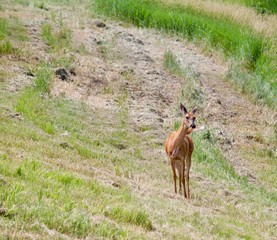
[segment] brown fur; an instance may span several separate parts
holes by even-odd
[[[194,146],[192,139],[188,135],[194,130],[190,126],[191,124],[189,120],[191,119],[195,119],[193,113],[189,113],[185,112],[185,117],[179,129],[171,133],[166,140],[164,145],[167,156],[169,157],[173,176],[175,193],[177,193],[176,181],[177,177],[176,173],[176,169],[178,170],[179,180],[179,192],[182,192],[181,187],[183,183],[183,193],[185,198],[190,198],[189,181],[189,175],[191,164],[191,158]],[[184,183],[187,182],[187,184]]]

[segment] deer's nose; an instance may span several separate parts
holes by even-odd
[[[197,125],[193,124],[189,127],[196,128],[196,126]]]

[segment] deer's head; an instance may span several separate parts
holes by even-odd
[[[180,102],[180,109],[181,111],[184,115],[183,123],[187,126],[192,128],[196,128],[195,121],[196,117],[195,116],[196,111],[197,111],[195,107],[191,112],[188,112],[184,105]]]

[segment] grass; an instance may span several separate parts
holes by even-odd
[[[132,227],[127,232],[126,226],[138,226],[149,232],[152,228],[152,222],[146,211],[139,205],[138,200],[131,195],[130,190],[121,183],[121,187],[116,189],[101,184],[89,177],[94,175],[93,171],[77,167],[80,162],[113,170],[118,163],[121,169],[129,168],[129,162],[132,158],[132,150],[126,152],[127,162],[119,157],[118,148],[114,144],[114,140],[129,147],[132,143],[132,135],[128,134],[119,135],[126,122],[119,119],[126,114],[125,110],[118,115],[118,122],[115,114],[113,123],[114,133],[111,138],[109,133],[103,135],[103,130],[97,130],[99,125],[107,121],[103,112],[97,116],[87,107],[61,99],[54,99],[48,96],[48,85],[51,81],[51,75],[49,75],[49,65],[42,65],[37,68],[35,80],[35,84],[39,79],[45,84],[36,84],[20,93],[18,97],[8,103],[15,102],[15,110],[22,113],[25,120],[17,123],[15,128],[8,127],[14,124],[13,120],[0,115],[5,124],[1,125],[0,156],[0,176],[7,185],[0,184],[1,192],[0,203],[5,212],[4,218],[0,217],[1,225],[0,229],[8,234],[13,229],[9,226],[13,222],[20,222],[19,228],[14,229],[20,239],[20,228],[24,228],[24,232],[45,236],[45,228],[54,231],[56,236],[67,235],[71,237],[84,238],[88,236],[119,239],[127,236],[137,239],[138,237]],[[10,148],[15,150],[24,149],[24,159],[17,159],[14,151],[5,151]],[[68,139],[61,139],[60,134],[66,131],[70,132]],[[13,141],[10,137],[20,129],[17,140]],[[125,94],[119,100],[120,107],[124,102]],[[98,223],[97,216],[105,220]],[[104,149],[109,149],[110,153],[106,155]],[[58,158],[66,160],[59,163]],[[127,136],[129,140],[127,144],[125,139]],[[48,149],[43,147],[48,145]]]
[[[36,2],[34,5],[35,7],[43,10],[47,10],[47,7],[45,6],[45,2],[41,1],[42,2]]]
[[[230,3],[235,3],[243,5],[254,8],[258,13],[262,14],[271,13],[276,14],[277,12],[277,5],[276,1],[272,0],[220,0],[222,1]]]
[[[140,211],[136,218],[129,214],[133,212],[122,212],[122,219],[115,213],[111,213],[108,217],[105,210],[110,202],[109,198],[115,194],[119,197],[124,196],[126,190],[115,190],[101,185],[95,181],[88,181],[81,178],[75,174],[54,170],[50,167],[37,160],[24,159],[21,163],[16,160],[10,159],[5,153],[0,156],[1,161],[0,166],[0,172],[9,186],[0,186],[2,193],[0,199],[2,207],[5,209],[5,218],[1,220],[2,230],[5,225],[9,230],[9,222],[17,221],[21,221],[24,231],[43,234],[44,226],[61,234],[65,234],[72,237],[84,238],[92,233],[96,237],[111,237],[118,238],[126,235],[126,231],[119,227],[108,221],[109,218],[114,218],[119,222],[123,221],[132,224],[145,224],[140,217]],[[105,213],[105,222],[97,224],[91,219],[90,215],[100,214],[103,210]],[[83,202],[86,198],[87,203]]]
[[[215,145],[216,140],[210,129],[196,136],[197,151],[193,157],[193,165],[191,181],[192,199],[185,202],[182,196],[174,195],[172,187],[172,178],[169,166],[163,162],[162,146],[158,145],[153,146],[153,140],[162,137],[149,126],[142,126],[139,132],[129,118],[129,102],[131,98],[128,88],[122,88],[118,94],[111,94],[116,106],[110,109],[95,109],[83,103],[61,97],[54,97],[49,94],[52,84],[53,70],[58,64],[63,65],[69,63],[63,51],[56,53],[55,44],[60,41],[58,33],[62,27],[50,26],[45,33],[44,42],[49,41],[49,53],[56,62],[34,65],[30,64],[28,71],[35,74],[31,85],[16,92],[9,92],[7,87],[9,83],[10,73],[0,71],[0,238],[35,239],[160,239],[229,239],[273,239],[276,235],[276,229],[272,223],[276,222],[276,194],[252,185],[245,180],[238,178],[232,167],[222,157]],[[191,106],[198,105],[205,100],[198,85],[197,76],[187,69],[182,69],[171,52],[166,52],[164,65],[169,73],[185,76],[189,75]],[[71,55],[74,50],[70,47],[61,38],[61,48]],[[136,75],[127,73],[126,78],[136,80]]]
[[[214,49],[220,50],[229,58],[235,58],[243,66],[242,70],[247,71],[254,76],[253,80],[258,82],[260,81],[267,86],[266,90],[268,95],[273,95],[276,100],[277,92],[274,84],[277,74],[274,67],[276,62],[276,56],[270,52],[274,51],[275,47],[274,42],[267,39],[263,39],[262,36],[253,33],[249,28],[241,26],[225,18],[217,18],[207,14],[193,10],[191,7],[179,6],[171,6],[160,4],[155,1],[144,1],[124,0],[126,1],[110,0],[100,1],[96,0],[96,9],[100,12],[111,16],[115,16],[129,22],[131,22],[137,26],[154,28],[180,35],[192,41],[202,41],[208,46]],[[265,99],[258,94],[259,90],[264,91],[264,89],[260,89],[261,84],[256,84],[256,88],[252,89],[253,92],[252,97],[257,101],[267,103],[269,106],[276,107],[276,102],[273,100]]]
[[[2,110],[0,117],[2,122],[0,141],[0,179],[6,183],[0,185],[2,194],[0,199],[1,207],[5,209],[5,216],[0,216],[0,228],[6,235],[13,234],[19,238],[23,237],[22,233],[37,235],[47,239],[48,235],[47,231],[52,231],[57,239],[64,234],[71,238],[82,238],[86,237],[116,239],[126,238],[139,239],[152,239],[150,232],[156,233],[154,229],[169,225],[169,228],[165,227],[162,234],[164,238],[183,238],[183,229],[191,229],[186,239],[193,239],[194,233],[198,237],[206,236],[205,229],[211,229],[210,234],[216,239],[230,236],[256,238],[263,238],[254,228],[268,228],[267,232],[274,236],[274,231],[263,219],[274,220],[272,214],[260,215],[264,211],[260,202],[270,208],[277,198],[270,199],[265,191],[262,196],[256,188],[245,187],[240,197],[233,200],[218,195],[216,182],[225,182],[225,189],[242,188],[235,179],[231,169],[220,160],[220,154],[216,152],[210,140],[214,138],[206,133],[197,140],[197,146],[205,146],[193,156],[194,166],[194,171],[201,171],[206,179],[214,179],[208,189],[192,177],[193,203],[179,204],[184,200],[163,198],[161,194],[162,189],[169,189],[171,181],[169,167],[163,164],[156,169],[156,160],[148,161],[141,161],[134,153],[134,148],[141,145],[144,138],[135,134],[131,129],[128,121],[122,121],[122,116],[128,116],[125,107],[125,102],[128,95],[124,94],[119,98],[119,107],[123,107],[122,112],[102,111],[93,112],[87,106],[63,99],[56,99],[40,96],[40,101],[33,99],[44,112],[36,112],[38,117],[30,118],[25,113],[23,121],[6,117]],[[145,174],[150,178],[153,185],[156,180],[160,190],[156,193],[151,191],[144,197],[134,191],[127,183],[132,181]],[[42,132],[35,119],[42,115],[46,116],[42,121],[51,121],[56,131],[50,136]],[[224,209],[222,213],[213,215],[199,213],[200,209],[196,210],[194,204],[204,205],[209,209],[215,207]],[[0,100],[2,105],[15,104],[20,100],[21,93],[19,99],[12,95],[1,96]],[[97,180],[103,173],[112,181],[118,182],[119,187],[114,187],[110,184],[104,184]],[[141,149],[143,156],[153,155],[151,151]],[[243,206],[236,215],[237,208],[234,204],[235,200]],[[123,151],[116,146],[115,142],[127,146]],[[117,179],[109,173],[117,169],[118,169]],[[66,137],[60,136],[65,130],[70,134]],[[248,207],[255,210],[246,214]],[[85,149],[89,154],[83,153],[79,148]],[[229,206],[226,210],[225,201],[229,202]],[[257,219],[253,222],[244,219]],[[16,222],[16,228],[11,226]],[[17,154],[22,152],[22,157]]]
[[[274,38],[276,35],[277,28],[273,27],[276,20],[276,15],[272,14],[273,15],[263,15],[256,12],[252,9],[241,5],[228,3],[221,1],[206,1],[204,2],[200,0],[188,0],[184,1],[180,0],[160,0],[158,1],[170,6],[174,5],[181,6],[188,6],[201,13],[205,13],[210,15],[216,18],[220,19],[223,17],[240,24],[240,26],[245,26],[250,27],[253,31],[261,34],[270,38]]]
[[[42,35],[43,39],[48,46],[49,46],[51,51],[54,52],[63,52],[71,48],[72,42],[71,36],[71,32],[67,27],[62,24],[58,30],[59,31],[53,31],[53,30],[52,26],[48,23],[46,23],[42,25]]]
[[[28,39],[26,34],[26,30],[22,25],[17,18],[4,19],[0,17],[0,55],[9,54],[10,54],[16,51],[16,50],[13,46],[11,41],[16,42],[14,41],[21,42],[25,41]]]

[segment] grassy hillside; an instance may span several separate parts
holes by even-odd
[[[167,35],[107,21],[109,26],[103,26],[91,16],[91,1],[44,1],[15,0],[0,3],[0,239],[212,239],[272,239],[276,236],[277,206],[275,145],[276,139],[271,120],[261,115],[262,122],[254,123],[266,131],[261,137],[260,131],[245,133],[247,141],[252,143],[251,152],[245,151],[241,160],[247,163],[252,175],[242,174],[225,155],[226,150],[219,137],[218,129],[213,128],[207,112],[211,111],[207,106],[210,100],[199,73],[182,65],[173,49],[165,49],[161,42],[179,43]],[[149,0],[126,6],[124,1],[116,2],[112,12],[118,16],[121,7],[129,14],[122,18],[131,21],[142,27],[157,27],[189,38],[197,42],[203,37],[211,47],[241,61],[249,73],[249,81],[262,74],[259,65],[265,55],[264,39],[247,29],[242,33],[237,25],[227,20],[221,24],[193,11],[183,18],[185,26],[179,22],[184,10],[172,8],[171,17],[163,14],[168,10],[165,6],[154,5],[148,8]],[[184,200],[182,196],[173,192],[173,182],[170,170],[163,148],[163,142],[169,132],[179,127],[181,118],[178,114],[178,101],[185,102],[188,108],[198,107],[197,123],[206,124],[206,130],[192,135],[195,145],[191,175],[191,200]],[[56,73],[61,67],[69,73],[68,79],[62,81]],[[270,83],[266,93],[272,94],[271,70],[262,82]],[[97,1],[98,9],[110,11],[106,1]],[[273,112],[251,105],[254,109],[258,108],[260,114]],[[246,77],[235,69],[230,76]],[[268,104],[273,104],[272,95],[268,95]],[[226,41],[233,32],[234,42]],[[220,107],[225,104],[224,99],[218,99]],[[176,19],[173,29],[170,19]],[[144,12],[137,11],[142,5]],[[243,121],[234,124],[244,125]],[[233,27],[231,32],[227,26]],[[186,30],[178,34],[180,29]],[[250,147],[243,145],[242,149]]]
[[[232,74],[232,80],[238,84],[244,92],[251,95],[257,101],[261,101],[271,106],[276,107],[276,98],[277,94],[276,79],[277,75],[276,68],[277,59],[275,54],[276,50],[276,45],[274,39],[264,39],[261,35],[253,33],[250,29],[233,22],[223,17],[221,18],[202,12],[196,12],[193,8],[177,5],[165,5],[161,4],[157,1],[136,1],[130,0],[122,1],[112,0],[96,1],[96,6],[97,10],[111,16],[116,16],[126,21],[129,21],[140,27],[149,27],[167,31],[181,36],[195,42],[205,43],[207,48],[213,48],[223,52],[224,55],[229,58],[234,58],[244,67],[239,69],[250,73],[241,74],[239,78]]]

